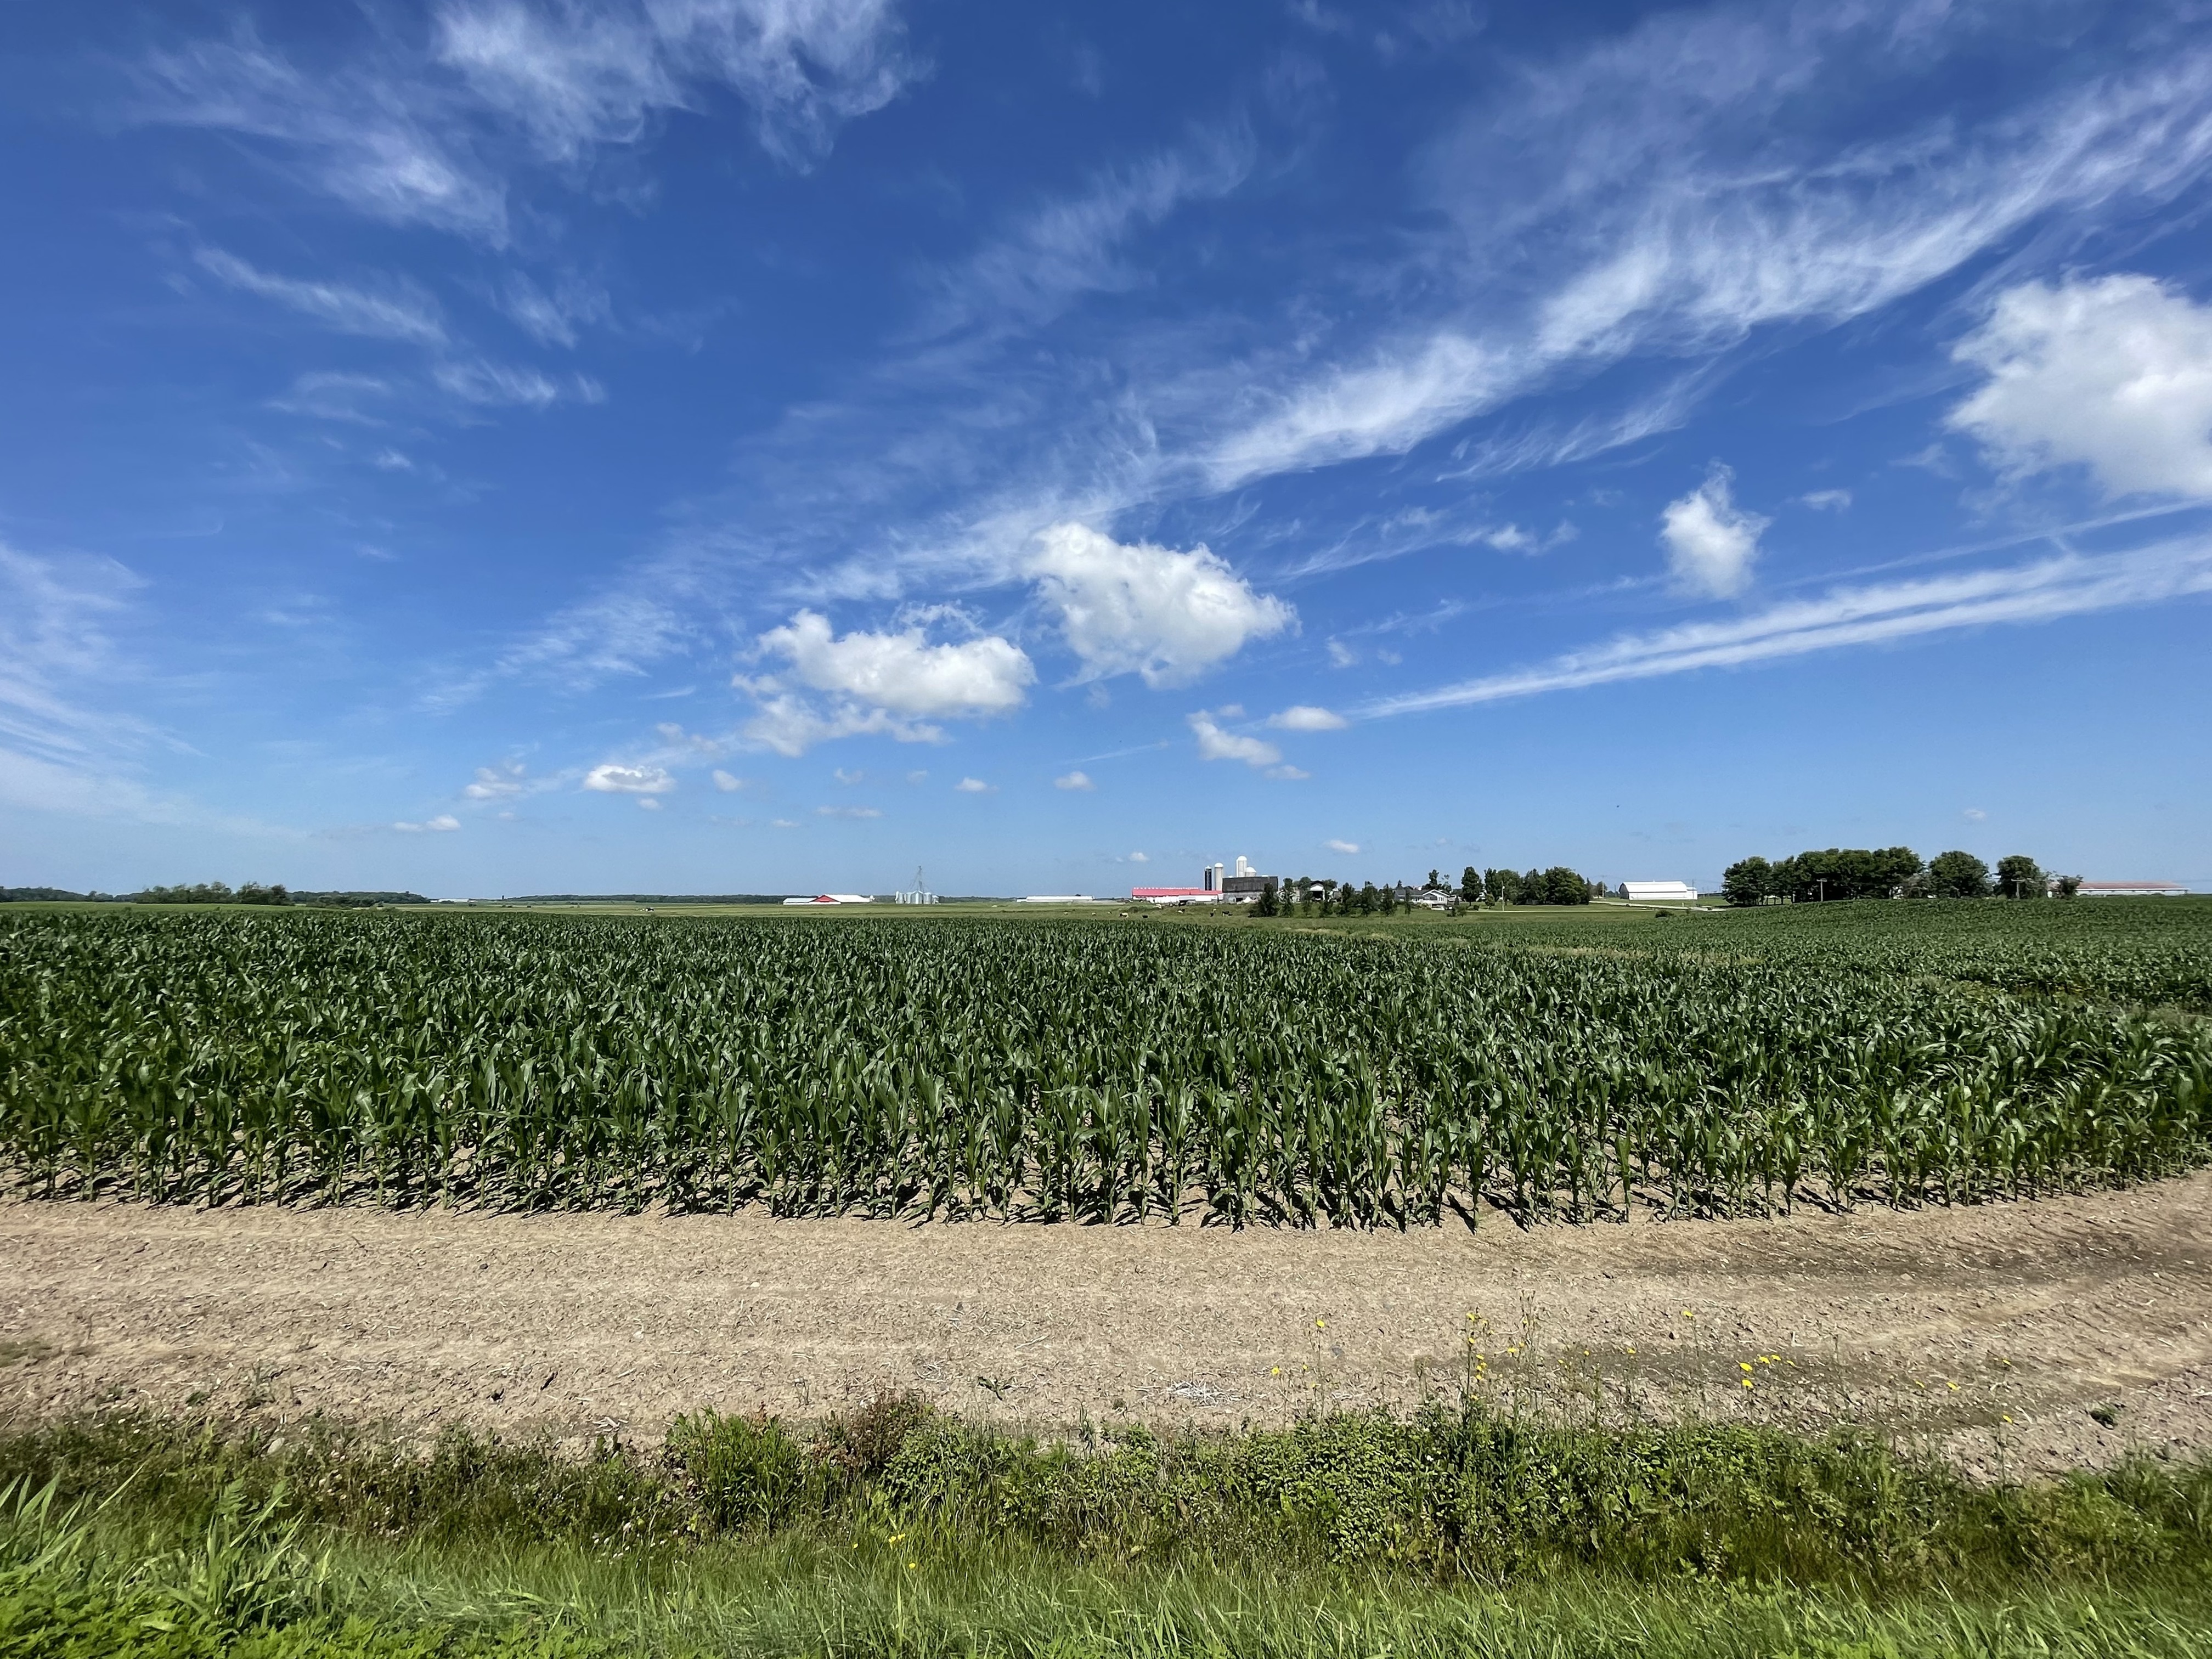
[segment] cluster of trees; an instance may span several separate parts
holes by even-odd
[[[1391,915],[1405,906],[1404,890],[1392,884],[1379,888],[1370,881],[1355,888],[1352,883],[1300,877],[1280,885],[1271,880],[1265,883],[1252,911],[1255,916]]]
[[[2079,886],[2079,877],[2050,878],[2033,859],[2021,854],[2001,858],[1995,870],[1970,853],[1953,849],[1923,862],[1913,849],[1902,846],[1880,849],[1832,848],[1805,852],[1774,863],[1756,855],[1731,865],[1723,877],[1723,891],[1732,905],[1755,905],[1774,899],[1808,902],[1876,897],[1975,898],[1990,896],[2040,898],[2054,889],[2061,897],[2072,897]]]
[[[1255,916],[1391,915],[1424,896],[1441,896],[1463,904],[1587,904],[1601,889],[1565,866],[1520,872],[1504,869],[1477,870],[1470,866],[1466,868],[1455,890],[1437,869],[1430,871],[1425,888],[1393,883],[1380,885],[1300,877],[1278,885],[1271,880],[1264,885],[1253,910]]]
[[[1565,866],[1523,872],[1492,868],[1479,872],[1471,866],[1463,869],[1458,896],[1466,903],[1566,905],[1588,904],[1600,887]],[[1432,883],[1437,872],[1431,872]]]
[[[145,904],[226,903],[282,906],[293,902],[291,895],[282,884],[268,885],[249,881],[234,891],[226,883],[217,882],[151,887],[128,896],[131,902]]]

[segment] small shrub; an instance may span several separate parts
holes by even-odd
[[[667,1455],[694,1486],[704,1521],[717,1529],[773,1528],[791,1521],[805,1486],[805,1467],[799,1445],[787,1433],[780,1419],[764,1411],[748,1416],[725,1416],[710,1411],[675,1419],[667,1436]]]

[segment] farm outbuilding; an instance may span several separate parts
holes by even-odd
[[[1621,883],[1618,890],[1619,896],[1632,902],[1664,902],[1689,903],[1697,902],[1698,894],[1694,885],[1679,880],[1670,881],[1630,881]]]

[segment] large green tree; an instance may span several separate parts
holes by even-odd
[[[1930,891],[1937,897],[1965,898],[1986,896],[1990,890],[1990,872],[1987,865],[1972,854],[1958,850],[1943,852],[1929,861],[1928,870]]]
[[[1772,884],[1774,868],[1763,856],[1753,855],[1732,865],[1723,872],[1723,890],[1729,904],[1738,906],[1756,906],[1776,890]]]
[[[1460,884],[1459,892],[1462,902],[1467,903],[1479,903],[1484,896],[1484,878],[1473,866],[1464,867]]]
[[[2022,854],[2014,854],[2000,858],[1996,872],[1997,894],[2002,897],[2039,898],[2045,896],[2047,878],[2045,872],[2032,857]]]
[[[1534,902],[1554,905],[1588,904],[1590,901],[1590,884],[1586,878],[1568,866],[1551,866],[1540,873],[1532,872],[1527,884],[1540,895]]]

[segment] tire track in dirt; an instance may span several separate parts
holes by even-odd
[[[1532,1407],[1644,1418],[1689,1412],[1813,1426],[1848,1418],[1926,1442],[1973,1468],[2045,1468],[2108,1462],[2133,1447],[2187,1455],[2212,1452],[2212,1171],[2137,1189],[1978,1206],[1771,1219],[1360,1233],[839,1221],[258,1208],[218,1212],[21,1200],[0,1205],[0,1408],[21,1417],[114,1405],[388,1421],[415,1433],[450,1423],[575,1437],[612,1430],[651,1438],[673,1413],[707,1406],[807,1414],[837,1409],[884,1387],[914,1388],[963,1413],[1055,1429],[1087,1418],[1202,1425],[1279,1421],[1313,1406],[1410,1407],[1468,1384]]]

